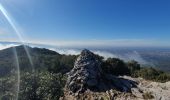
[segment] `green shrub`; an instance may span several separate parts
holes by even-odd
[[[105,72],[109,74],[116,75],[129,75],[130,73],[130,71],[126,65],[122,60],[115,58],[108,58],[107,60],[103,62],[102,67]]]

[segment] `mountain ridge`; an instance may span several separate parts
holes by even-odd
[[[2,83],[0,86],[0,99],[5,100],[11,98],[15,99],[16,95],[16,91],[13,89],[17,88],[17,76],[18,74],[16,68],[15,58],[13,52],[14,47],[17,52],[20,70],[20,83],[19,100],[36,100],[49,99],[51,100],[66,99],[67,96],[69,100],[71,99],[69,98],[76,99],[78,95],[86,100],[89,94],[91,96],[88,98],[93,98],[92,100],[96,98],[96,95],[100,100],[100,95],[108,100],[112,100],[111,98],[123,100],[119,97],[125,97],[133,99],[137,97],[144,98],[150,98],[154,96],[154,98],[163,98],[156,94],[163,90],[165,97],[169,97],[165,94],[169,91],[168,82],[170,79],[167,73],[150,68],[142,68],[136,61],[132,61],[127,63],[117,58],[112,58],[104,59],[100,56],[88,50],[82,51],[83,53],[75,56],[71,55],[62,55],[56,52],[47,49],[37,48],[33,48],[26,46],[30,53],[33,63],[35,69],[35,73],[32,73],[32,69],[25,51],[23,45],[20,46],[13,47],[0,51],[0,72],[4,72],[0,76],[0,80]],[[79,85],[80,87],[74,93],[74,86],[78,83],[71,85],[70,84],[76,81],[80,81]],[[154,93],[152,89],[147,90],[149,84],[150,87],[158,87],[159,89],[156,88],[158,92]],[[138,87],[143,87],[142,89],[146,94],[140,93],[140,89]],[[102,89],[100,84],[103,83],[108,85],[102,85],[106,88]],[[91,73],[87,76],[82,74],[87,74],[86,71]],[[81,78],[84,77],[83,82],[81,84]],[[153,80],[158,82],[151,84]],[[135,83],[133,88],[131,82]],[[137,78],[142,76],[144,79]],[[167,82],[168,83],[158,83],[160,82]],[[134,92],[138,96],[134,96]],[[70,73],[70,76],[65,74]],[[111,86],[110,83],[115,83]],[[127,87],[125,83],[129,84]],[[86,68],[82,67],[86,65]],[[74,73],[71,73],[72,69]],[[126,87],[128,91],[125,91]],[[144,84],[144,86],[142,85],[140,83]],[[79,75],[79,73],[83,75]],[[68,79],[70,78],[70,82]],[[95,76],[97,77],[90,77]],[[95,70],[98,69],[98,71]]]

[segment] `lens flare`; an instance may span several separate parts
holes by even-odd
[[[24,44],[26,43],[22,37],[21,32],[17,29],[19,29],[17,26],[17,25],[13,19],[7,11],[0,2],[0,12],[2,12],[2,13],[11,26],[14,30],[19,39],[20,43],[22,44],[24,48],[30,63],[32,68],[32,73],[36,72],[35,71],[32,60],[31,56],[28,49],[27,48]],[[13,49],[16,61],[17,69],[17,80],[18,84],[17,82],[17,88],[16,93],[17,91],[16,100],[18,99],[19,90],[20,86],[20,70],[19,66],[20,68],[19,63],[17,52],[16,49],[17,48]]]
[[[26,52],[29,59],[31,65],[33,66],[33,64],[30,54],[28,50],[24,44],[26,43],[23,39],[20,32],[19,31],[16,24],[15,23],[15,22],[8,12],[6,10],[2,5],[1,3],[0,5],[0,10],[7,20],[14,30],[20,41],[24,46],[24,48]]]
[[[17,87],[16,92],[17,90],[16,99],[17,100],[18,100],[18,95],[20,88],[20,68],[18,58],[17,52],[15,47],[14,46],[13,50],[16,62],[17,74],[18,78],[17,76]]]

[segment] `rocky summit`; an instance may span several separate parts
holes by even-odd
[[[156,100],[170,100],[169,91],[170,91],[169,82],[165,83],[152,82],[152,81],[145,80],[141,78],[133,78],[129,76],[116,76],[105,73],[102,69],[102,62],[99,56],[96,55],[90,51],[85,49],[81,53],[75,62],[74,67],[68,74],[68,77],[65,89],[64,90],[64,96],[59,99],[64,100],[149,100],[147,99]]]
[[[136,87],[136,82],[121,78],[111,75],[108,74],[103,72],[101,66],[101,61],[99,60],[99,56],[96,55],[90,51],[86,49],[82,51],[80,55],[75,62],[74,68],[68,73],[68,77],[66,85],[65,94],[64,100],[65,99],[74,99],[70,97],[71,96],[77,98],[77,100],[81,99],[77,97],[76,97],[87,93],[89,92],[94,93],[101,92],[105,92],[109,90],[113,89],[124,92],[131,92],[131,88]],[[68,96],[69,95],[69,98]]]

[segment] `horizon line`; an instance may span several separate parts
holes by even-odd
[[[96,48],[94,47],[104,47],[108,48],[111,47],[109,48],[118,47],[147,47],[152,48],[157,47],[170,48],[170,44],[169,46],[167,43],[156,41],[158,40],[153,40],[137,39],[116,39],[112,40],[76,40],[78,41],[66,40],[67,41],[61,40],[56,41],[50,40],[49,41],[43,40],[45,41],[39,40],[30,40],[23,43],[27,45],[35,45],[48,46],[65,47],[76,47],[81,48],[92,47]],[[0,38],[0,42],[7,43],[24,44],[22,43],[20,41],[16,40],[1,40]]]

